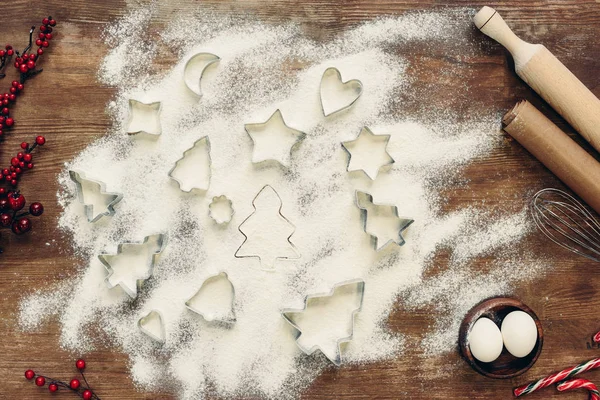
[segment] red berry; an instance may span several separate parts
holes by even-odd
[[[28,70],[28,66],[25,64],[21,64],[19,67],[20,72],[22,73],[26,73]]]
[[[85,400],[89,400],[92,399],[93,395],[93,393],[89,390],[84,390],[82,394],[82,398]]]
[[[80,386],[80,381],[77,379],[75,378],[70,381],[69,385],[73,390],[77,390]]]
[[[14,119],[12,118],[6,118],[5,122],[6,126],[10,127],[14,125]]]
[[[43,53],[43,49],[39,48],[37,51],[37,53],[38,55],[42,55]]]
[[[22,173],[22,168],[26,167],[24,162],[20,162],[19,167],[15,168],[15,173],[18,175]]]
[[[12,56],[14,54],[14,50],[13,49],[9,49],[8,51],[7,49],[7,56]]]
[[[41,25],[40,28],[39,28],[41,32],[45,32],[47,28],[46,27],[45,25]]]
[[[5,106],[2,110],[2,114],[7,115],[9,114],[9,109],[6,107]]]
[[[34,216],[39,216],[43,214],[44,209],[42,203],[39,202],[35,202],[31,204],[29,208],[29,212]],[[82,360],[78,360],[76,364],[78,369],[83,370],[85,367],[85,362]],[[79,361],[83,362],[83,366],[81,368],[79,365]]]
[[[24,85],[21,83],[19,83],[17,87],[18,90],[21,91],[24,89]]]
[[[25,150],[28,149],[29,146],[27,142],[22,142],[21,144],[21,148]]]
[[[42,44],[42,47],[46,48],[49,47],[49,42],[46,40],[44,40]]]
[[[50,19],[49,21],[49,25],[53,27],[56,26],[56,21],[54,19]]]
[[[41,376],[38,376],[35,381],[35,384],[40,387],[45,385],[45,378]]]
[[[32,158],[31,154],[28,153],[23,156],[23,160],[26,162],[31,162]]]
[[[17,88],[15,87],[11,87],[9,91],[10,91],[11,94],[16,94],[17,92]]]
[[[35,62],[31,60],[30,59],[27,63],[27,68],[30,69],[34,69],[35,67]]]
[[[37,39],[35,43],[36,43],[37,46],[41,46],[42,45],[42,41],[41,39]]]
[[[81,359],[78,359],[76,362],[76,368],[79,370],[84,370],[86,366],[85,360]],[[41,203],[34,203],[31,205],[35,204],[39,204],[41,207]],[[43,211],[43,206],[42,209]]]
[[[4,175],[10,175],[10,173],[9,169],[5,168],[5,170],[4,168],[2,172],[3,174]]]
[[[48,387],[49,391],[53,393],[58,391],[58,385],[54,383],[51,383]]]
[[[5,57],[6,53],[6,51],[4,50],[0,50],[0,57]]]
[[[14,187],[16,187],[18,182],[16,179],[12,179],[10,182],[10,184]]]
[[[47,18],[43,18],[42,23],[44,25],[48,25],[49,23],[49,19]]]
[[[17,154],[17,158],[20,160],[23,159],[24,155],[22,152],[20,152]]]
[[[5,47],[6,50],[9,50],[13,48],[10,44],[7,44]]]
[[[40,32],[38,36],[39,38],[43,40],[45,38],[45,34]]]
[[[25,376],[27,380],[32,380],[35,376],[35,374],[33,370],[30,369],[25,371]]]
[[[11,229],[14,233],[18,235],[26,233],[31,230],[31,220],[25,217],[13,222]]]
[[[13,157],[11,160],[11,165],[15,167],[19,165],[19,159],[17,157]]]
[[[6,189],[4,188],[0,188],[0,195],[4,195],[6,193]],[[0,181],[2,178],[1,179],[2,175],[0,175],[0,176]]]
[[[9,101],[14,102],[16,99],[16,95],[14,94],[9,94]]]
[[[6,213],[2,213],[1,215],[0,213],[0,225],[4,227],[10,227],[10,226],[12,223],[12,219],[11,215]],[[27,376],[27,372],[31,371],[33,377],[33,371],[29,370],[27,371],[26,372],[26,378]],[[28,378],[28,379],[32,379],[33,378]]]
[[[28,169],[32,169],[34,166],[34,164],[32,163],[28,163],[27,166]]]
[[[8,208],[8,200],[6,199],[0,199],[0,210],[3,210]]]
[[[8,203],[10,207],[13,211],[18,211],[22,209],[25,205],[26,201],[24,196],[17,192],[9,194],[8,199]]]
[[[37,145],[42,146],[46,143],[44,142],[46,142],[44,137],[42,136],[38,136],[37,138],[36,136],[36,141]]]
[[[51,33],[46,33],[45,35],[45,39],[47,40],[51,40],[53,36],[52,35]]]

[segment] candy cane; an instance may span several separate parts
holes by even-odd
[[[600,358],[596,358],[571,368],[569,368],[546,377],[537,381],[515,388],[513,392],[516,397],[528,394],[553,384],[558,383],[581,373],[600,367]]]
[[[578,378],[559,383],[557,386],[558,391],[562,392],[575,389],[584,388],[589,391],[589,400],[600,400],[600,393],[598,390],[597,386],[588,380],[584,379]]]
[[[593,338],[594,342],[599,343],[600,341],[600,332],[596,333]]]

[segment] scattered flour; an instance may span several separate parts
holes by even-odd
[[[313,42],[295,25],[273,26],[203,13],[174,17],[154,44],[146,44],[146,27],[153,17],[152,8],[132,12],[106,30],[109,51],[99,71],[99,81],[116,87],[118,93],[107,109],[114,120],[113,128],[66,165],[60,179],[59,199],[64,209],[58,225],[70,235],[74,252],[83,260],[80,275],[55,287],[25,296],[21,303],[20,322],[23,329],[38,329],[47,318],[57,315],[61,329],[61,346],[81,353],[97,346],[115,346],[130,355],[132,379],[143,389],[168,388],[184,399],[224,396],[296,397],[330,363],[320,354],[305,356],[295,344],[291,328],[279,313],[283,308],[301,308],[305,294],[328,292],[337,282],[362,278],[366,284],[362,312],[356,315],[353,341],[343,347],[343,363],[361,363],[395,357],[403,352],[406,339],[402,330],[392,332],[385,323],[396,303],[409,310],[432,306],[439,319],[422,340],[427,356],[453,349],[461,317],[470,307],[487,296],[509,292],[512,284],[529,279],[542,268],[529,257],[521,258],[515,249],[530,230],[525,214],[474,207],[442,212],[443,193],[465,165],[489,153],[498,143],[499,115],[485,115],[463,121],[449,111],[431,108],[427,120],[404,114],[399,98],[418,97],[412,75],[410,45],[399,53],[393,47],[410,43],[432,46],[441,41],[451,42],[465,53],[477,51],[467,35],[469,11],[418,13],[367,22],[326,43]],[[298,259],[276,261],[274,271],[262,271],[258,259],[233,257],[245,238],[237,228],[254,210],[252,200],[266,183],[276,189],[283,202],[282,214],[297,227],[291,239],[301,255]],[[114,253],[120,241],[137,241],[156,233],[168,233],[169,240],[152,277],[133,300],[118,287],[109,290],[105,282],[106,270],[97,258],[100,253]],[[289,168],[268,164],[251,164],[253,146],[243,124],[265,121],[278,108],[288,125],[307,134],[293,152]],[[404,233],[407,245],[374,252],[354,201],[355,189],[371,193],[376,203],[397,205],[401,214],[416,220]],[[185,308],[185,303],[201,286],[205,279],[225,271],[235,288],[236,323],[228,329],[207,321]],[[355,139],[364,125],[377,134],[391,134],[388,151],[396,162],[371,182],[361,171],[347,173],[348,158],[340,143]],[[207,193],[183,193],[167,173],[185,150],[206,134],[210,138],[211,176]],[[114,216],[88,224],[66,170],[79,169],[90,178],[105,181],[108,190],[125,194]],[[338,67],[345,79],[361,79],[365,91],[352,108],[325,119],[318,98],[321,73],[330,66]],[[162,102],[162,134],[157,140],[125,134],[129,99]],[[199,51],[215,53],[222,59],[206,71],[202,83],[203,98],[199,99],[183,85],[184,62]],[[137,321],[152,310],[160,310],[166,330],[166,344],[161,348],[137,330]],[[223,195],[232,200],[235,213],[229,225],[216,225],[207,213],[212,197]],[[162,47],[178,53],[178,62],[167,72],[149,73],[154,58]],[[432,276],[439,251],[451,251],[447,268]],[[482,270],[477,259],[494,254]]]

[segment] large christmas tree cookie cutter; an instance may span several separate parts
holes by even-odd
[[[98,258],[109,274],[104,278],[109,290],[119,285],[132,299],[136,299],[138,290],[142,287],[143,283],[153,275],[154,268],[160,255],[166,246],[167,242],[167,234],[157,234],[151,235],[145,237],[142,242],[123,242],[118,245],[117,254],[99,254]],[[128,282],[122,279],[113,283],[111,279],[114,273],[114,269],[110,262],[122,255],[125,246],[147,246],[151,239],[156,241],[156,251],[148,252],[147,263],[147,270],[143,275],[130,279],[136,283]]]
[[[120,193],[107,192],[105,183],[95,180],[86,178],[85,174],[83,172],[72,170],[68,170],[71,179],[76,185],[77,196],[80,203],[84,205],[84,209],[88,222],[96,222],[105,216],[111,216],[115,214],[114,206],[123,199],[123,195]],[[97,192],[100,196],[104,196],[109,199],[106,203],[106,211],[94,215],[94,205],[85,202],[86,185],[92,185],[98,188]]]
[[[334,285],[330,291],[325,293],[311,294],[307,295],[304,299],[304,307],[300,309],[285,308],[281,312],[282,317],[292,326],[294,333],[294,339],[299,348],[307,355],[312,355],[316,350],[320,350],[335,366],[340,366],[342,361],[341,352],[341,348],[342,344],[351,341],[354,335],[354,321],[355,315],[361,311],[363,303],[365,287],[365,282],[361,279],[354,279],[341,282]],[[323,344],[317,343],[307,346],[303,345],[299,340],[303,334],[302,329],[296,319],[296,315],[306,312],[310,299],[326,298],[334,296],[338,289],[350,285],[356,285],[356,295],[359,297],[358,306],[351,311],[350,319],[351,318],[349,335],[337,339],[336,346],[335,355],[331,356],[324,349]]]

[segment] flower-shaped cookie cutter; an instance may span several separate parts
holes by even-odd
[[[334,285],[330,291],[325,293],[311,294],[307,295],[304,299],[304,305],[302,309],[285,308],[281,312],[282,317],[292,326],[294,333],[294,338],[299,348],[307,355],[312,355],[316,350],[320,350],[333,364],[339,367],[341,364],[341,345],[352,340],[354,331],[354,323],[355,315],[361,311],[363,303],[365,287],[365,282],[361,279],[342,281]],[[302,331],[299,325],[294,321],[294,314],[302,313],[306,311],[310,299],[319,298],[330,297],[334,295],[337,289],[349,285],[356,285],[356,293],[360,298],[358,307],[351,311],[351,321],[350,334],[337,340],[336,356],[331,357],[324,351],[321,345],[317,344],[310,347],[306,347],[300,344],[297,340],[302,336]]]
[[[158,136],[161,134],[162,130],[160,122],[160,115],[162,108],[161,102],[146,103],[133,99],[129,99],[128,105],[129,109],[129,114],[126,126],[127,126],[127,135],[147,134],[153,136]],[[152,130],[148,129],[143,129],[134,124],[138,119],[147,122],[153,119],[154,127]]]
[[[209,206],[209,216],[219,225],[225,225],[229,223],[232,219],[235,212],[232,205],[232,201],[228,197],[224,195],[214,196]],[[220,208],[219,204],[225,204],[226,210]]]
[[[105,216],[111,216],[115,214],[114,206],[123,199],[123,194],[119,193],[107,192],[105,183],[95,180],[86,178],[85,174],[83,172],[74,170],[68,170],[70,178],[76,185],[77,196],[80,203],[84,205],[84,209],[88,222],[96,222]],[[98,187],[98,192],[101,196],[105,196],[110,199],[107,203],[105,211],[94,216],[94,208],[93,204],[86,204],[84,192],[85,192],[84,186],[89,184]]]
[[[137,291],[142,288],[143,283],[153,275],[154,268],[160,255],[166,246],[167,242],[167,234],[158,234],[154,235],[150,235],[145,237],[142,242],[123,242],[118,245],[116,254],[101,254],[97,257],[104,266],[108,273],[105,279],[106,284],[109,289],[119,286],[134,300],[137,296]],[[157,249],[150,254],[146,273],[138,277],[134,277],[135,281],[135,285],[129,285],[122,280],[112,283],[110,279],[114,273],[113,267],[111,265],[112,259],[119,257],[123,252],[123,246],[136,245],[147,246],[150,240],[155,240]]]
[[[207,68],[211,65],[220,61],[220,57],[211,53],[201,52],[191,57],[186,63],[184,67],[184,82],[189,89],[198,96],[202,96],[201,83],[202,78]],[[199,64],[200,68],[196,68]]]
[[[412,219],[398,216],[399,215],[397,206],[384,204],[375,203],[371,194],[357,190],[355,196],[357,206],[361,212],[361,218],[364,232],[370,235],[372,243],[378,252],[393,242],[400,246],[405,245],[405,240],[402,235],[402,232],[410,226],[415,221]],[[368,230],[367,222],[368,216],[368,209],[367,204],[369,203],[376,207],[382,207],[389,208],[392,212],[395,218],[399,220],[398,235],[396,239],[390,238],[382,245],[380,245],[378,236]]]
[[[185,302],[186,307],[191,311],[203,317],[208,322],[219,322],[230,325],[236,323],[236,317],[234,308],[235,294],[235,290],[233,285],[226,272],[221,272],[205,279],[198,291]],[[231,296],[230,306],[231,308],[231,314],[223,317],[218,317],[210,314],[194,306],[193,303],[195,298],[203,293],[207,286],[216,281],[225,279],[227,286],[227,290]]]
[[[137,324],[140,331],[155,341],[161,344],[164,344],[166,340],[166,333],[165,329],[164,322],[162,315],[158,310],[151,310],[149,313],[139,319]],[[158,330],[158,334],[153,330],[147,327],[154,320],[158,321],[159,325]]]
[[[321,108],[325,117],[349,108],[357,102],[363,92],[363,85],[361,81],[357,79],[353,79],[343,82],[340,71],[334,67],[329,67],[324,72],[321,79],[320,90]],[[328,91],[332,90],[331,86],[327,89],[326,85],[328,81],[334,82],[337,87],[337,90],[347,90],[348,87],[353,92],[349,98],[342,101],[338,101],[337,104],[332,104],[333,99],[328,99],[328,97],[334,95]]]
[[[199,139],[188,149],[184,152],[181,158],[177,160],[167,175],[173,180],[176,181],[181,191],[189,193],[195,190],[203,191],[207,191],[210,185],[212,161],[210,153],[211,149],[210,141],[208,136],[204,136]],[[194,152],[199,150],[196,148],[199,147],[204,141],[207,154],[208,170],[208,178],[205,186],[195,186],[195,183],[189,184],[183,179],[180,176],[178,179],[176,171],[181,162]]]

